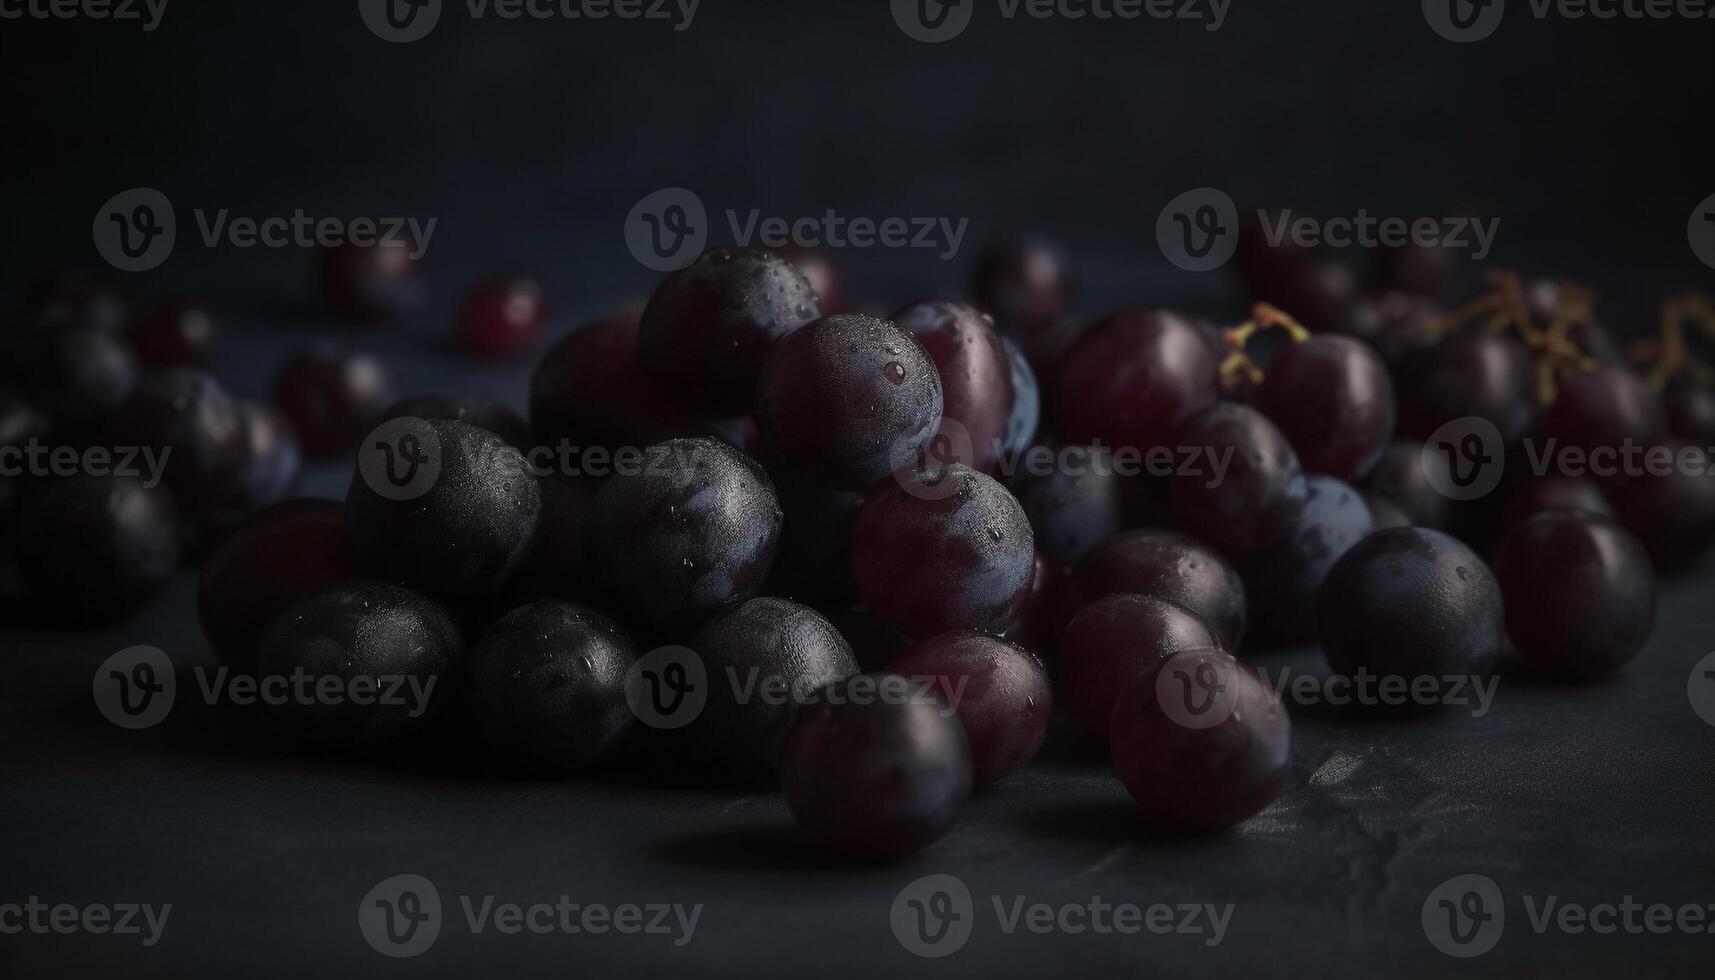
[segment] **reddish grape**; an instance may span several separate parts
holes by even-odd
[[[296,433],[305,454],[313,458],[332,458],[351,452],[395,399],[389,375],[383,363],[373,356],[327,341],[298,351],[283,364],[272,385],[272,398]]]
[[[1068,624],[1056,652],[1060,696],[1082,722],[1095,733],[1107,738],[1119,692],[1132,677],[1160,661],[1182,651],[1218,645],[1218,638],[1210,626],[1187,609],[1166,600],[1134,594],[1112,594],[1085,606]]]
[[[547,310],[542,288],[536,280],[528,277],[508,277],[479,284],[467,294],[458,313],[456,331],[459,342],[470,353],[480,358],[500,359],[519,355],[533,347],[543,335]]]
[[[317,587],[353,576],[345,528],[344,507],[338,500],[302,499],[280,503],[259,512],[227,535],[211,549],[202,570],[197,597],[198,613],[205,638],[223,663],[246,673],[254,670],[261,641],[270,627],[293,603]]]
[[[963,726],[969,742],[975,783],[981,785],[999,779],[1033,760],[1045,739],[1052,713],[1051,686],[1048,674],[1036,657],[1006,641],[974,631],[954,631],[915,644],[886,668],[890,672],[924,685],[952,710]]]
[[[1690,462],[1689,466],[1676,465],[1664,471],[1646,472],[1614,491],[1614,503],[1620,522],[1644,544],[1654,562],[1662,568],[1677,568],[1687,563],[1715,542],[1715,475],[1709,475],[1710,459],[1706,450],[1669,441],[1666,446],[1674,451],[1676,459]]]
[[[1219,353],[1190,322],[1171,312],[1130,308],[1111,315],[1090,328],[1069,348],[1059,366],[1055,408],[1061,436],[1069,441],[1145,451],[1158,446],[1172,446],[1184,422],[1217,402]]]
[[[1580,678],[1609,674],[1639,653],[1654,626],[1656,607],[1654,576],[1648,555],[1639,540],[1609,519],[1573,510],[1537,514],[1508,533],[1496,555],[1495,573],[1504,598],[1507,634],[1525,658],[1537,669],[1553,676]]]
[[[1029,591],[1035,563],[1032,531],[1021,506],[997,481],[956,462],[937,471],[903,475],[898,483],[880,484],[868,497],[858,517],[852,543],[852,566],[861,596],[877,617],[915,639],[957,629],[977,629],[1000,634],[1013,624]]]
[[[1031,335],[1056,322],[1069,306],[1072,286],[1066,259],[1058,246],[1039,238],[1000,239],[988,245],[977,259],[973,272],[972,295],[979,307],[991,313],[1006,332]]]
[[[1269,548],[1240,557],[1236,562],[1245,584],[1253,640],[1260,646],[1277,646],[1311,639],[1315,630],[1315,600],[1329,570],[1347,550],[1371,533],[1373,526],[1371,512],[1362,497],[1348,485],[1330,476],[1309,476],[1306,501],[1287,536]]]
[[[1265,416],[1250,407],[1224,401],[1191,420],[1179,434],[1182,444],[1201,453],[1196,471],[1176,470],[1171,483],[1172,510],[1178,523],[1186,531],[1230,554],[1242,554],[1272,545],[1289,533],[1308,492],[1299,460],[1284,435]]]
[[[355,320],[375,322],[399,318],[414,312],[423,302],[423,290],[419,273],[420,259],[412,256],[412,246],[396,241],[385,241],[366,246],[348,243],[324,250],[321,254],[320,279],[324,298],[336,314]]]
[[[206,309],[181,301],[176,301],[165,305],[132,328],[129,341],[142,364],[149,367],[186,366],[206,366],[212,358],[219,337],[214,319]]]
[[[1536,370],[1530,354],[1521,343],[1508,337],[1487,332],[1454,336],[1410,359],[1401,373],[1400,422],[1402,434],[1425,440],[1444,424],[1467,416],[1487,419],[1496,426],[1504,443],[1511,444],[1525,437],[1536,419]]]
[[[1361,479],[1373,469],[1393,434],[1396,411],[1394,389],[1386,369],[1374,351],[1357,339],[1323,334],[1286,348],[1270,362],[1263,380],[1254,395],[1253,404],[1281,429],[1296,451],[1304,469],[1349,481]]]
[[[919,850],[948,832],[970,793],[973,781],[970,749],[960,722],[932,695],[901,677],[860,675],[828,685],[815,702],[800,709],[785,735],[780,778],[786,801],[801,830],[838,852],[861,858],[892,860]]]
[[[1151,517],[1135,478],[1120,474],[1112,451],[1088,446],[1065,446],[1055,450],[1055,465],[1046,472],[1026,471],[1013,479],[1011,487],[1030,521],[1038,548],[1053,560],[1073,565],[1115,534],[1128,527],[1149,523]]]
[[[1518,489],[1508,506],[1506,521],[1508,527],[1522,523],[1541,513],[1557,510],[1581,511],[1600,516],[1613,517],[1613,511],[1597,482],[1590,478],[1556,473],[1546,473],[1530,479]]]
[[[1634,372],[1618,365],[1602,365],[1561,385],[1556,399],[1543,415],[1539,433],[1545,445],[1552,439],[1560,447],[1581,449],[1587,455],[1598,450],[1607,453],[1620,452],[1627,446],[1646,448],[1660,444],[1666,433],[1666,415],[1661,396]]]
[[[968,305],[943,301],[923,301],[904,308],[893,319],[898,326],[915,336],[933,360],[940,378],[943,401],[942,421],[935,440],[945,439],[947,450],[936,454],[939,462],[958,461],[984,472],[992,472],[1006,439],[1014,401],[1012,362],[989,318]]]
[[[1214,630],[1220,645],[1236,650],[1245,636],[1247,621],[1247,590],[1237,570],[1214,549],[1185,535],[1168,530],[1150,529],[1129,531],[1115,536],[1087,557],[1074,573],[1072,588],[1077,605],[1088,604],[1107,595],[1127,593],[1167,600],[1192,612]]]
[[[1278,795],[1290,772],[1290,721],[1274,692],[1251,670],[1218,647],[1183,651],[1134,676],[1118,692],[1112,714],[1110,742],[1115,771],[1154,825],[1175,830],[1212,830],[1232,826],[1260,812]]]
[[[1424,454],[1422,443],[1408,440],[1396,440],[1387,447],[1377,466],[1362,488],[1365,493],[1385,498],[1408,517],[1410,525],[1445,531],[1452,528],[1455,518],[1454,501],[1439,491],[1425,473],[1425,467],[1439,467],[1444,475],[1449,462],[1443,453]],[[1449,478],[1442,485],[1452,485]]]

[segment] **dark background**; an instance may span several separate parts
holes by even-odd
[[[657,278],[627,253],[620,225],[636,200],[661,186],[691,187],[715,211],[971,218],[965,252],[950,262],[881,249],[841,253],[859,295],[890,301],[916,289],[957,287],[976,241],[1010,228],[1046,231],[1066,242],[1080,270],[1084,310],[1132,302],[1187,302],[1239,310],[1236,282],[1179,273],[1155,249],[1155,214],[1179,191],[1212,184],[1246,205],[1293,206],[1321,216],[1484,214],[1502,219],[1495,264],[1588,280],[1620,329],[1647,327],[1663,292],[1711,283],[1684,241],[1690,209],[1715,189],[1706,137],[1711,24],[1532,21],[1519,0],[1494,39],[1464,47],[1437,38],[1413,2],[1235,3],[1222,32],[1182,23],[1001,21],[986,2],[963,38],[930,47],[905,38],[881,1],[777,3],[704,0],[688,33],[658,22],[471,22],[455,0],[427,40],[397,47],[372,36],[350,2],[245,3],[174,0],[155,34],[124,24],[0,21],[6,222],[0,230],[0,284],[14,296],[33,273],[67,264],[100,267],[88,230],[97,206],[126,187],[156,186],[178,207],[180,247],[158,271],[116,279],[146,298],[181,290],[213,303],[229,333],[219,369],[242,393],[258,393],[281,352],[309,335],[349,330],[320,311],[301,250],[201,248],[190,209],[230,207],[236,215],[437,216],[430,304],[410,324],[360,338],[389,357],[403,391],[454,384],[521,400],[529,362],[472,368],[443,342],[448,311],[474,276],[516,266],[543,277],[563,329],[644,294]],[[187,708],[148,733],[119,733],[89,703],[91,671],[116,649],[151,643],[185,664],[212,662],[194,623],[194,570],[130,623],[92,635],[0,628],[0,900],[174,902],[165,943],[147,953],[108,937],[0,937],[0,961],[20,976],[351,975],[951,975],[1706,976],[1715,936],[1531,936],[1519,896],[1705,904],[1715,899],[1714,731],[1689,710],[1685,678],[1715,636],[1709,562],[1664,586],[1658,632],[1634,666],[1608,685],[1561,688],[1504,677],[1494,712],[1387,723],[1312,713],[1295,717],[1295,781],[1269,811],[1230,834],[1184,842],[1138,836],[1124,791],[1101,765],[1058,756],[979,795],[950,837],[903,867],[833,868],[798,847],[779,798],[649,790],[601,780],[507,782],[437,757],[407,768],[259,751],[231,721]],[[1208,951],[1190,937],[1002,936],[987,917],[964,952],[938,963],[909,957],[887,929],[888,904],[907,881],[939,871],[960,875],[973,891],[1042,901],[1238,902],[1227,943]],[[513,900],[707,902],[697,941],[686,950],[608,939],[469,937],[453,924],[458,893]],[[450,906],[440,944],[418,960],[388,962],[363,945],[352,913],[371,884],[402,871],[428,875]],[[1489,874],[1509,896],[1507,936],[1488,957],[1456,962],[1431,949],[1419,924],[1424,894],[1466,872]],[[308,472],[307,491],[339,495],[350,470],[327,465]],[[1312,650],[1273,663],[1321,670]]]

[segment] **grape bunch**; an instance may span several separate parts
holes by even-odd
[[[1411,248],[1384,253],[1374,273],[1247,234],[1238,257],[1253,303],[1231,328],[1150,305],[1076,318],[1067,255],[1043,240],[1000,241],[978,258],[968,300],[918,300],[885,317],[856,297],[827,254],[716,248],[661,280],[646,303],[573,329],[538,356],[524,413],[481,395],[440,390],[398,398],[386,364],[350,346],[314,343],[281,364],[266,401],[235,397],[212,372],[216,319],[180,300],[132,323],[125,300],[80,278],[43,283],[0,358],[0,445],[170,446],[159,483],[94,475],[0,480],[0,550],[46,615],[83,627],[118,621],[148,601],[188,556],[202,562],[197,608],[212,653],[237,672],[438,680],[430,710],[290,704],[277,708],[280,736],[342,749],[408,744],[434,726],[469,732],[500,766],[554,774],[621,764],[669,779],[686,770],[725,786],[777,785],[806,835],[863,859],[911,854],[948,832],[974,787],[1007,778],[1041,753],[1057,713],[1106,753],[1148,826],[1181,831],[1227,828],[1266,808],[1291,778],[1291,712],[1255,664],[1267,649],[1317,641],[1333,676],[1394,678],[1415,693],[1411,703],[1366,705],[1380,711],[1429,710],[1452,681],[1487,676],[1515,654],[1521,676],[1608,677],[1644,648],[1654,622],[1656,569],[1685,565],[1715,541],[1715,479],[1683,469],[1606,473],[1530,472],[1534,443],[1578,450],[1587,460],[1615,447],[1706,448],[1715,437],[1713,377],[1689,349],[1686,326],[1715,335],[1715,314],[1697,297],[1675,300],[1635,370],[1578,286],[1492,274],[1475,300],[1446,306],[1460,272],[1443,252]],[[548,330],[544,291],[531,278],[504,274],[473,286],[453,320],[452,335],[474,359],[528,356]],[[392,252],[337,249],[320,268],[329,305],[357,322],[400,318],[420,301],[421,271]],[[355,460],[345,500],[294,497],[303,458]],[[567,446],[581,454],[576,472],[544,464]]]

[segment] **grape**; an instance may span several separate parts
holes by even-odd
[[[1244,582],[1243,595],[1248,597],[1252,638],[1260,646],[1277,646],[1309,640],[1315,633],[1315,601],[1328,572],[1342,555],[1372,532],[1372,516],[1363,498],[1348,485],[1330,476],[1309,476],[1306,501],[1288,535],[1275,546],[1237,558],[1237,565]]]
[[[1609,674],[1638,654],[1653,628],[1656,609],[1654,575],[1647,552],[1635,537],[1607,518],[1575,511],[1553,511],[1538,514],[1509,531],[1496,556],[1495,573],[1504,597],[1507,634],[1528,662],[1549,675],[1578,678]]]
[[[1272,360],[1252,402],[1278,427],[1295,448],[1304,469],[1349,481],[1361,479],[1373,469],[1393,434],[1396,408],[1393,385],[1382,362],[1368,346],[1350,338],[1322,334],[1286,348]]]
[[[652,445],[673,428],[686,425],[692,418],[669,397],[662,385],[642,371],[637,348],[638,314],[624,312],[580,327],[551,346],[534,369],[530,383],[529,418],[537,440],[553,448],[563,440],[575,447],[599,447],[610,451]]]
[[[1005,641],[974,631],[953,631],[916,643],[888,667],[887,671],[925,685],[952,710],[962,724],[969,742],[975,784],[990,783],[1027,764],[1037,754],[1046,736],[1052,712],[1051,687],[1047,672],[1033,655]]]
[[[1109,316],[1083,333],[1063,357],[1058,368],[1055,408],[1061,436],[1070,442],[1102,445],[1111,449],[1130,448],[1142,451],[1159,446],[1172,446],[1185,421],[1216,403],[1220,354],[1190,322],[1171,312],[1130,308]]]
[[[943,420],[937,434],[952,439],[951,453],[939,457],[940,461],[958,461],[984,472],[992,471],[1006,439],[1014,401],[1012,362],[989,318],[967,305],[943,301],[923,301],[904,308],[892,318],[899,327],[915,336],[936,364],[943,397]]]
[[[1247,620],[1247,593],[1238,571],[1214,549],[1175,531],[1150,529],[1124,532],[1108,540],[1075,570],[1072,587],[1076,603],[1081,606],[1115,593],[1129,593],[1166,600],[1188,609],[1212,628],[1222,646],[1237,649],[1245,636]]]
[[[1060,697],[1088,729],[1106,738],[1119,691],[1129,679],[1158,662],[1183,651],[1218,645],[1214,629],[1188,610],[1166,600],[1133,594],[1113,594],[1094,601],[1076,614],[1066,628],[1056,653]]]
[[[262,510],[224,537],[211,549],[202,570],[196,603],[204,636],[222,663],[244,673],[254,672],[261,641],[271,627],[292,604],[316,588],[353,576],[342,502],[325,499],[303,499],[284,502]]]
[[[1284,435],[1262,414],[1244,405],[1224,401],[1190,421],[1179,435],[1183,445],[1201,451],[1199,472],[1176,471],[1171,484],[1172,511],[1181,528],[1230,554],[1241,554],[1270,546],[1288,533],[1305,501],[1307,486],[1297,457]]]
[[[924,638],[954,629],[976,629],[1001,634],[1014,623],[1029,592],[1034,565],[1034,539],[1022,507],[997,481],[956,462],[937,471],[908,474],[897,484],[881,484],[869,495],[859,515],[852,543],[852,566],[862,599],[878,618],[913,638]]]

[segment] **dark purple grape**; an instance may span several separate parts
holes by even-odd
[[[719,248],[706,253],[691,264],[669,275],[656,289],[642,315],[637,338],[642,365],[677,400],[698,415],[738,416],[751,410],[759,373],[772,348],[783,338],[821,315],[814,291],[803,275],[789,262],[779,256],[753,249]]]
[[[365,246],[349,243],[326,249],[321,253],[320,278],[323,295],[330,308],[338,315],[360,321],[376,322],[400,318],[417,310],[423,302],[423,288],[419,272],[420,260],[411,256],[412,248],[404,243],[388,241]]]
[[[776,252],[790,263],[805,277],[818,301],[818,306],[822,315],[831,315],[850,311],[849,294],[845,284],[845,276],[840,266],[827,250],[787,247]]]
[[[1346,337],[1322,334],[1286,348],[1271,361],[1252,401],[1289,439],[1306,471],[1327,474],[1349,482],[1364,478],[1374,468],[1394,432],[1396,409],[1393,385],[1382,362],[1366,344]]]
[[[1681,377],[1668,380],[1662,392],[1669,432],[1674,436],[1706,446],[1715,445],[1715,388]]]
[[[783,517],[775,491],[760,465],[730,447],[713,439],[674,439],[648,448],[639,467],[618,472],[597,491],[592,518],[591,566],[621,606],[649,629],[668,633],[695,628],[723,605],[757,595],[766,580],[775,553]]]
[[[1130,308],[1111,315],[1085,331],[1060,360],[1055,410],[1061,437],[1071,442],[1147,451],[1156,446],[1173,446],[1183,424],[1216,403],[1220,354],[1190,322],[1171,312]]]
[[[932,359],[916,339],[888,321],[856,313],[820,318],[787,336],[768,359],[758,380],[755,419],[767,450],[783,464],[821,485],[860,490],[895,470],[911,464],[936,431],[944,411],[940,376]]]
[[[346,501],[347,523],[354,559],[366,572],[398,580],[454,606],[497,595],[522,565],[533,543],[541,515],[541,490],[520,453],[493,433],[462,422],[443,420],[396,420],[397,432],[378,428],[376,438],[362,447]]]
[[[1192,612],[1216,632],[1216,640],[1225,647],[1237,648],[1245,636],[1247,620],[1246,588],[1237,570],[1213,548],[1180,533],[1159,529],[1131,530],[1114,536],[1088,556],[1075,570],[1071,586],[1078,607],[1112,594],[1135,594],[1170,601]]]
[[[1494,576],[1473,550],[1442,532],[1416,527],[1377,531],[1347,551],[1328,574],[1317,601],[1318,635],[1334,673],[1348,677],[1400,678],[1412,693],[1406,705],[1380,701],[1365,707],[1421,710],[1432,706],[1420,699],[1426,689],[1441,692],[1489,674],[1498,658],[1504,634],[1502,595]]]
[[[871,492],[859,516],[852,542],[852,565],[859,590],[867,606],[878,618],[917,640],[959,628],[1001,633],[1013,625],[1029,592],[1034,565],[1033,535],[1022,507],[997,481],[956,462],[937,471],[904,475],[898,483],[881,484]]]
[[[695,719],[683,729],[690,752],[709,760],[726,778],[743,784],[772,778],[780,759],[780,741],[796,707],[812,702],[824,686],[857,673],[860,669],[849,644],[832,623],[805,605],[772,597],[758,597],[737,604],[713,617],[696,635],[691,647],[702,660],[708,687],[707,698]]]
[[[971,753],[974,781],[979,785],[993,782],[1026,765],[1037,755],[1047,734],[1052,712],[1051,682],[1037,657],[1002,639],[972,631],[954,631],[916,643],[888,667],[887,671],[923,685],[951,709],[965,729]]]
[[[1176,830],[1213,830],[1232,826],[1258,813],[1277,796],[1291,771],[1290,720],[1272,690],[1251,670],[1222,649],[1208,648],[1181,652],[1132,677],[1117,694],[1110,725],[1110,744],[1116,773],[1155,826]]]
[[[582,326],[557,342],[546,352],[532,375],[529,400],[530,421],[538,440],[552,448],[563,440],[576,447],[600,447],[610,451],[652,445],[670,431],[690,424],[692,417],[674,402],[659,383],[644,373],[637,352],[638,314],[623,313]]]
[[[1665,444],[1678,458],[1691,453],[1695,465],[1691,467],[1674,466],[1664,471],[1645,472],[1614,491],[1614,506],[1621,524],[1641,541],[1658,567],[1669,569],[1681,567],[1699,555],[1715,541],[1715,475],[1707,474],[1710,461],[1707,450],[1670,441]]]
[[[260,509],[286,499],[296,491],[302,466],[302,455],[294,433],[282,415],[271,406],[259,402],[239,401],[238,408],[243,431],[242,447],[232,466],[224,468],[209,486],[209,521],[212,528],[224,530],[232,527]]]
[[[114,416],[105,440],[114,447],[150,447],[163,455],[163,480],[172,490],[185,522],[204,531],[227,526],[243,516],[243,482],[258,457],[252,451],[250,424],[240,402],[212,376],[195,368],[177,367],[145,374]]]
[[[1634,372],[1618,365],[1603,365],[1562,384],[1554,403],[1543,413],[1539,434],[1544,444],[1554,439],[1557,452],[1570,448],[1580,449],[1587,455],[1597,450],[1619,453],[1628,445],[1643,448],[1659,445],[1668,430],[1662,397]]]
[[[930,693],[898,676],[859,675],[827,686],[816,702],[802,707],[786,732],[780,778],[786,801],[800,828],[813,839],[843,854],[870,859],[892,859],[912,853],[940,838],[951,828],[972,788],[973,776],[970,750],[960,722]]]
[[[139,374],[134,353],[114,332],[82,322],[48,317],[18,328],[16,334],[5,339],[0,355],[0,371],[24,398],[49,415],[60,438],[75,438],[90,433],[105,423],[131,393]]]
[[[395,399],[388,371],[376,357],[333,343],[323,342],[304,349],[289,357],[276,376],[272,388],[272,400],[290,423],[306,456],[318,459],[339,457],[352,451]]]
[[[785,518],[767,591],[821,607],[838,609],[850,606],[859,598],[850,560],[852,536],[865,497],[854,491],[820,489],[788,475],[774,481]]]
[[[1368,495],[1378,495],[1388,500],[1406,515],[1410,525],[1446,531],[1453,527],[1455,515],[1453,500],[1440,492],[1425,474],[1425,466],[1439,467],[1445,473],[1448,464],[1447,457],[1441,453],[1424,454],[1422,443],[1408,440],[1395,440],[1384,452],[1376,468],[1361,489]],[[1443,485],[1451,485],[1450,479]]]
[[[942,421],[935,438],[949,440],[948,451],[936,454],[939,462],[958,461],[984,472],[992,472],[1006,438],[1014,400],[1011,360],[989,318],[968,305],[944,301],[923,301],[907,307],[894,316],[894,323],[917,338],[934,362],[940,379],[943,399]]]
[[[204,308],[182,301],[174,301],[163,306],[130,329],[130,342],[140,361],[145,367],[195,366],[206,367],[212,359],[219,338],[214,317]]]
[[[258,659],[259,675],[269,678],[309,678],[304,690],[270,703],[279,722],[294,737],[314,743],[378,744],[398,741],[421,731],[450,699],[464,655],[463,640],[448,614],[423,595],[390,583],[348,580],[319,587],[292,605],[265,635]],[[332,688],[341,694],[330,698],[320,692]]]
[[[1275,243],[1269,242],[1269,233],[1257,219],[1247,216],[1241,229],[1236,257],[1240,273],[1249,287],[1252,301],[1271,304],[1293,315],[1312,330],[1330,329],[1342,320],[1359,295],[1360,278],[1349,264],[1339,259],[1320,256],[1287,238]]]
[[[1614,514],[1600,487],[1592,478],[1554,473],[1547,473],[1530,479],[1519,487],[1508,506],[1506,521],[1508,527],[1522,523],[1541,513],[1556,510],[1574,510],[1611,518]]]
[[[1180,433],[1181,445],[1200,453],[1197,471],[1177,470],[1170,483],[1173,513],[1181,528],[1231,555],[1263,549],[1281,540],[1290,531],[1308,492],[1299,460],[1285,436],[1265,416],[1250,407],[1224,401],[1191,420]]]
[[[1007,351],[1011,370],[1011,385],[1014,396],[1002,445],[1002,459],[1014,460],[1033,444],[1041,421],[1041,396],[1036,375],[1021,348],[1009,338],[1002,337],[1002,342]]]
[[[505,359],[525,353],[539,341],[544,333],[547,307],[542,288],[535,279],[525,276],[511,276],[480,283],[467,294],[460,307],[456,325],[457,340],[465,350],[480,359]]]
[[[521,452],[529,452],[535,444],[530,427],[513,409],[500,400],[476,394],[445,392],[433,392],[408,396],[397,401],[383,411],[377,421],[404,418],[439,419],[463,422],[490,431]]]
[[[261,511],[226,535],[210,551],[202,569],[197,596],[198,613],[204,636],[222,663],[245,673],[253,672],[263,636],[293,603],[316,588],[354,576],[345,527],[345,511],[342,502],[328,499],[300,499],[277,504]]]
[[[978,257],[974,268],[971,294],[980,308],[992,314],[1000,326],[1009,333],[1030,335],[1057,321],[1068,308],[1072,292],[1072,285],[1066,259],[1058,246],[1039,238],[1000,239],[988,245]]]
[[[1505,444],[1517,443],[1529,432],[1536,418],[1536,382],[1534,362],[1523,344],[1509,337],[1487,332],[1453,336],[1410,359],[1402,370],[1399,394],[1401,434],[1427,440],[1441,426],[1456,419],[1475,416],[1495,424]]]
[[[1120,474],[1113,451],[1089,446],[1066,446],[1055,449],[1055,464],[1048,472],[1026,471],[1015,477],[1009,485],[1029,519],[1038,549],[1051,559],[1064,564],[1075,564],[1112,536],[1129,527],[1152,522],[1140,488],[1134,485],[1137,477]]]
[[[1073,617],[1062,636],[1055,657],[1061,699],[1090,730],[1106,739],[1119,692],[1133,676],[1179,652],[1219,645],[1214,629],[1187,609],[1163,599],[1133,594],[1112,594],[1090,603]]]
[[[627,677],[638,656],[630,637],[611,619],[598,612],[559,600],[542,600],[515,609],[490,626],[473,649],[469,660],[470,699],[475,719],[487,742],[500,754],[528,768],[571,772],[591,765],[622,738],[634,720],[626,698]]]
[[[82,475],[63,477],[45,477],[29,481],[19,488],[17,556],[19,572],[33,599],[61,624],[84,628],[118,622],[158,592],[180,564],[182,534],[171,492],[164,487],[149,488],[134,478]]]
[[[1557,677],[1584,678],[1609,674],[1639,653],[1653,628],[1656,611],[1655,577],[1648,554],[1636,538],[1608,518],[1575,511],[1555,511],[1536,515],[1508,533],[1496,555],[1495,572],[1505,603],[1507,634],[1528,662],[1539,671]]]
[[[1368,490],[1360,490],[1359,494],[1370,511],[1372,520],[1372,530],[1379,530],[1396,527],[1408,527],[1413,525],[1411,518],[1404,509],[1387,497]]]
[[[1240,557],[1236,562],[1248,597],[1252,641],[1263,647],[1295,643],[1310,639],[1315,633],[1315,601],[1328,572],[1344,553],[1373,531],[1373,522],[1369,507],[1354,489],[1333,477],[1309,476],[1306,501],[1286,538],[1269,548]]]

